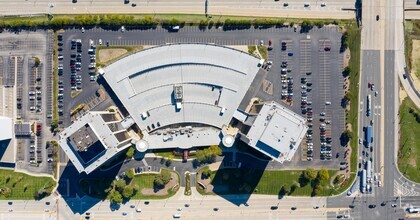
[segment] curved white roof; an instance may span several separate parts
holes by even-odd
[[[7,117],[1,116],[0,117],[0,141],[7,140],[12,138],[12,130],[13,128],[12,119]]]
[[[207,125],[220,129],[229,123],[235,110],[236,110],[258,71],[258,59],[244,52],[230,48],[211,44],[170,44],[147,49],[121,59],[110,65],[104,69],[104,77],[131,116],[146,135],[150,132],[169,125],[196,123]],[[182,86],[183,98],[181,108],[176,108],[173,92],[175,86]]]

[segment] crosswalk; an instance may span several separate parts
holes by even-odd
[[[395,181],[394,182],[394,196],[420,196],[420,192],[419,191],[415,189],[414,184],[410,183],[404,184],[399,183],[401,182]]]

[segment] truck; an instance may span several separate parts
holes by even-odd
[[[366,188],[366,170],[363,169],[362,171],[361,186],[361,192],[364,193]]]
[[[366,115],[369,117],[371,114],[371,95],[368,95],[367,98],[367,111]]]
[[[371,162],[369,159],[366,163],[366,170],[367,176],[366,174],[367,181],[371,182],[372,181],[371,170]]]
[[[370,126],[366,127],[365,131],[366,147],[368,148],[370,147],[370,143],[371,143],[373,139],[372,134],[372,128],[373,127]]]
[[[357,190],[360,186],[360,180],[358,176],[355,182],[348,192],[347,191],[347,196],[349,196]]]

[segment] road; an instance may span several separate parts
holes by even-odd
[[[110,211],[110,206],[109,202],[86,198],[78,199],[67,199],[67,201],[60,197],[51,196],[45,199],[41,202],[33,201],[14,201],[12,205],[8,205],[6,201],[0,201],[0,213],[1,219],[11,219],[17,217],[27,219],[80,219],[81,215],[79,213],[89,212],[94,219],[161,219],[170,219],[174,213],[178,213],[182,214],[182,219],[211,219],[225,217],[229,217],[229,219],[266,219],[273,218],[277,219],[281,218],[292,219],[326,219],[327,215],[335,217],[337,213],[342,215],[351,213],[349,208],[326,208],[326,198],[307,198],[285,197],[281,199],[272,196],[260,195],[252,195],[248,202],[244,203],[249,197],[235,196],[225,196],[222,201],[219,196],[199,196],[195,190],[190,198],[183,195],[182,189],[174,196],[165,200],[151,200],[147,205],[143,201],[130,201]],[[136,208],[141,208],[141,213],[135,212]],[[297,207],[295,211],[291,211],[291,207]],[[272,206],[277,207],[276,211],[271,209]],[[318,206],[318,209],[314,209],[313,206]],[[124,217],[123,212],[128,214]],[[10,209],[14,210],[11,212],[7,211]],[[48,206],[46,202],[51,202]],[[186,203],[190,207],[185,207]],[[218,211],[213,210],[218,207]],[[76,215],[72,210],[76,210]],[[135,208],[131,208],[133,204]]]
[[[200,14],[205,15],[205,0],[149,0],[147,1],[133,0],[129,3],[136,3],[137,7],[132,7],[131,4],[124,4],[124,0],[80,0],[73,4],[71,0],[57,0],[53,1],[47,0],[22,0],[14,1],[0,0],[0,15],[10,15],[23,14],[27,15],[34,14],[45,14],[49,13],[56,14],[105,14],[109,13],[124,14]],[[284,17],[295,17],[300,18],[304,17],[313,18],[325,18],[348,19],[354,18],[354,12],[341,10],[344,8],[349,9],[354,9],[355,5],[353,0],[344,0],[340,1],[334,0],[325,0],[326,6],[321,8],[320,1],[314,0],[296,0],[289,2],[289,7],[283,7],[284,2],[269,0],[208,0],[207,13],[216,16],[222,15],[255,16]],[[309,3],[310,7],[304,7],[304,3]]]

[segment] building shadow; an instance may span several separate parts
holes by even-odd
[[[97,169],[89,174],[78,172],[71,162],[69,162],[64,169],[58,181],[58,188],[57,190],[73,213],[83,214],[98,203],[105,200],[107,193],[104,191],[109,188],[117,175],[123,163],[119,163],[111,168],[105,170]],[[119,208],[111,205],[110,210],[115,210]]]
[[[212,192],[217,195],[238,206],[242,204],[246,206],[251,195],[259,192],[258,185],[263,175],[269,161],[258,160],[245,154],[237,154],[235,162],[233,159],[233,154],[231,152],[225,156],[221,162],[220,170],[219,168],[210,182],[213,187]],[[197,176],[197,181],[201,181],[201,176]]]
[[[8,140],[4,140],[0,141],[0,159],[2,159],[11,141],[11,139],[6,139]]]

